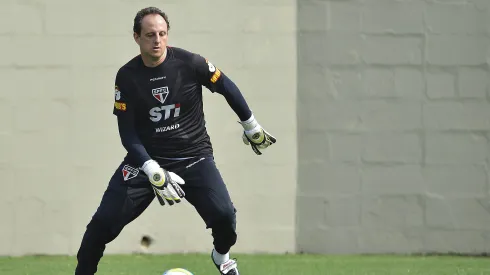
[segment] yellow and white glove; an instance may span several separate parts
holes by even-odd
[[[161,205],[165,205],[165,199],[169,205],[173,205],[175,203],[179,203],[185,194],[180,185],[186,184],[185,182],[181,177],[174,173],[165,170],[154,160],[148,160],[143,164],[142,169],[148,177],[156,196],[158,200]]]
[[[253,114],[248,120],[239,122],[242,126],[244,130],[242,137],[242,139],[245,145],[250,145],[253,151],[258,155],[262,154],[261,150],[265,149],[276,142],[276,138],[269,133],[260,126],[255,118]]]

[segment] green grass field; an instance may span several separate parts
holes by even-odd
[[[474,257],[430,256],[426,257],[404,256],[330,256],[308,255],[238,255],[239,264],[241,275],[310,275],[314,274],[323,275],[397,275],[404,274],[421,275],[477,275],[490,274],[490,258]],[[217,271],[210,261],[209,255],[197,254],[187,255],[126,255],[122,256],[106,255],[100,263],[98,275],[160,275],[167,269],[178,267],[186,268],[196,275],[217,275]],[[31,256],[27,257],[0,257],[0,275],[62,275],[73,274],[75,263],[75,257],[51,256]]]

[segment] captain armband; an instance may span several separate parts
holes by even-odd
[[[122,111],[126,111],[127,109],[126,103],[119,102],[115,102],[114,105],[116,109]]]
[[[212,83],[216,83],[220,77],[221,75],[221,74],[220,70],[213,65],[208,59],[205,59],[207,64],[208,64],[209,70],[213,74],[210,79],[210,80]]]

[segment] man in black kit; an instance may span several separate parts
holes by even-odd
[[[87,226],[77,256],[78,262],[75,275],[94,275],[106,245],[117,237],[125,226],[138,217],[149,205],[156,196],[161,205],[177,205],[184,197],[196,210],[212,233],[213,243],[211,257],[220,274],[239,275],[236,260],[229,257],[229,250],[237,241],[235,209],[223,180],[215,165],[212,146],[205,125],[202,96],[202,85],[212,92],[221,94],[238,117],[243,128],[242,140],[258,155],[277,140],[259,125],[238,88],[224,73],[200,55],[178,48],[167,46],[169,23],[167,15],[157,8],[149,7],[139,11],[134,19],[134,38],[140,49],[140,54],[118,69],[115,81],[115,101],[113,112],[117,117],[121,142],[128,153],[111,178],[100,204]]]

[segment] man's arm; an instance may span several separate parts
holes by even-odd
[[[229,105],[237,115],[242,122],[248,119],[252,116],[252,112],[249,107],[244,97],[239,89],[232,80],[227,77],[223,72],[221,76],[217,82],[216,88],[216,92],[224,96]]]
[[[200,83],[206,87],[212,92],[216,92],[223,95],[232,109],[237,115],[244,130],[242,137],[243,141],[246,145],[250,145],[254,152],[258,155],[262,154],[261,150],[265,149],[276,142],[276,138],[262,128],[262,127],[257,121],[240,91],[236,85],[221,71],[210,62],[199,55],[194,54],[193,59],[193,64]]]
[[[231,79],[202,56],[195,54],[193,60],[193,64],[195,67],[199,82],[212,92],[216,92],[223,95],[229,105],[237,115],[241,121],[245,121],[252,117],[252,113],[244,97],[239,89]]]
[[[229,105],[237,115],[241,121],[245,121],[251,117],[252,113],[246,101],[241,92],[234,82],[230,79],[223,73],[221,73],[221,76],[216,83],[215,91],[220,94],[223,95]]]
[[[117,116],[119,134],[122,144],[128,153],[131,159],[135,160],[140,168],[145,162],[151,159],[136,132],[134,125],[134,107],[128,90],[131,89],[124,79],[119,71],[116,77],[115,92],[115,99],[113,111],[113,114]]]
[[[134,125],[134,117],[130,114],[126,113],[124,114],[118,115],[117,119],[118,123],[118,128],[120,137],[122,144],[127,151],[131,158],[136,161],[138,167],[142,167],[145,162],[151,159],[136,132]]]

